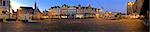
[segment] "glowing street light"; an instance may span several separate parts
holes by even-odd
[[[127,6],[128,4],[128,6],[132,6],[136,3],[132,2],[128,2]]]

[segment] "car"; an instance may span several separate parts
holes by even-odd
[[[75,19],[76,18],[80,18],[79,19],[85,18],[84,15],[76,15]]]
[[[68,18],[68,16],[61,16],[62,20],[64,18]]]
[[[94,16],[92,15],[86,15],[85,18],[94,18]]]

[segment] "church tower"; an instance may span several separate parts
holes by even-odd
[[[34,6],[35,10],[34,8],[34,15],[36,12],[40,12],[40,11],[38,7],[36,2],[35,2]]]
[[[35,7],[33,15],[35,16],[32,18],[39,19],[40,19],[42,15],[42,14],[39,9],[36,2],[35,1],[34,9]]]

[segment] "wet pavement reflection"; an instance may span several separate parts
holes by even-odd
[[[7,23],[0,23],[1,25],[0,26],[2,30],[2,32],[54,32],[58,31],[61,32],[59,31],[71,32],[75,31],[76,32],[80,31],[83,32],[148,32],[146,29],[146,28],[142,22],[141,20],[110,20],[96,19],[57,19],[53,20],[38,20],[43,22],[35,23],[26,23],[19,21],[11,21]]]

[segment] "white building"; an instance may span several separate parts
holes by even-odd
[[[9,15],[10,9],[10,0],[0,0],[0,16],[4,15],[4,14]],[[0,17],[0,18],[1,18],[2,17]]]
[[[65,16],[66,17],[67,15],[67,18],[73,18],[79,16],[90,17],[94,17],[95,14],[98,14],[98,11],[101,9],[94,8],[89,5],[90,6],[86,6],[84,7],[79,5],[77,6],[69,6],[65,4],[60,7],[61,6],[55,6],[50,8],[48,12],[48,15],[51,16]]]

